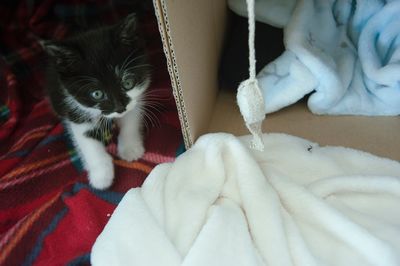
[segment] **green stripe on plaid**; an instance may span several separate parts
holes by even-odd
[[[4,122],[7,121],[10,115],[10,109],[5,105],[1,105],[0,108],[0,122]]]

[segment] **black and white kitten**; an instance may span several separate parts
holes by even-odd
[[[48,79],[48,93],[53,109],[65,122],[87,171],[90,184],[96,189],[106,189],[112,184],[114,177],[114,170],[112,158],[106,151],[105,144],[109,138],[113,121],[119,126],[118,147],[118,156],[125,160],[130,161],[138,159],[144,154],[144,149],[141,131],[144,93],[149,85],[150,81],[149,67],[145,53],[143,41],[139,38],[136,29],[137,23],[134,15],[129,15],[121,22],[115,25],[103,27],[85,32],[61,42],[52,41],[42,43],[50,59],[47,75]]]

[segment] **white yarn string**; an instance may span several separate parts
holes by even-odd
[[[258,150],[264,150],[264,145],[262,139],[262,122],[265,116],[264,101],[262,93],[258,86],[258,82],[256,78],[256,63],[254,42],[255,38],[255,23],[254,0],[246,0],[248,13],[248,22],[249,36],[248,40],[249,52],[249,78],[241,83],[238,88],[237,99],[240,111],[245,121],[247,127],[254,137],[251,143],[251,147]]]
[[[248,18],[248,25],[249,35],[248,39],[249,55],[249,75],[250,75],[249,79],[251,80],[255,80],[256,78],[256,66],[255,49],[254,45],[255,39],[255,17],[254,4],[254,0],[246,0],[247,4]]]

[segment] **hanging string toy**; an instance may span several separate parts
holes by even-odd
[[[254,0],[246,0],[247,4],[249,33],[248,43],[249,49],[249,78],[241,83],[239,86],[237,94],[237,102],[241,113],[244,119],[246,126],[253,136],[251,143],[251,148],[262,151],[264,149],[264,145],[262,137],[262,122],[265,117],[264,100],[256,78],[256,65],[254,41],[255,35],[255,23]]]

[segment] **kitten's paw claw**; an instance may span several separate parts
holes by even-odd
[[[145,150],[142,143],[140,142],[136,142],[129,144],[125,142],[120,142],[118,145],[118,154],[120,158],[129,162],[136,160],[142,157],[145,151]]]
[[[111,156],[108,160],[106,160],[101,164],[88,171],[89,177],[88,175],[89,181],[91,186],[97,189],[102,190],[109,188],[112,185],[114,177],[114,169],[113,164]]]

